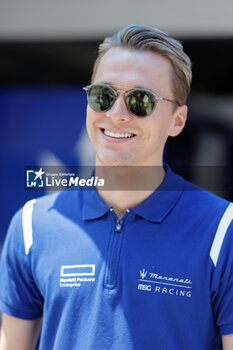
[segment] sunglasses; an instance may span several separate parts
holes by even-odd
[[[177,101],[161,97],[154,93],[148,90],[142,88],[138,88],[127,91],[115,89],[111,86],[103,84],[93,84],[95,85],[90,85],[83,88],[86,91],[88,103],[93,110],[97,112],[105,112],[111,109],[117,98],[119,92],[124,94],[125,101],[128,111],[135,116],[140,118],[149,116],[153,111],[160,100],[166,101],[180,105]]]

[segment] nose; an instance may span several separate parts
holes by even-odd
[[[115,120],[128,121],[131,117],[130,113],[129,112],[125,103],[124,96],[124,94],[122,93],[118,93],[118,95],[111,109],[106,112],[106,116],[109,117],[113,118]]]

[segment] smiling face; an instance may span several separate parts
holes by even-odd
[[[133,116],[128,110],[125,104],[124,98],[124,94],[120,92],[112,108],[105,112],[95,112],[88,105],[87,110],[87,131],[96,152],[96,165],[162,165],[164,147],[168,136],[176,136],[181,132],[185,124],[187,111],[187,106],[178,107],[174,112],[174,104],[164,101],[159,101],[152,113],[148,117],[140,118]],[[165,58],[157,54],[146,51],[136,51],[120,48],[111,48],[102,58],[99,64],[94,80],[93,84],[100,83],[110,85],[120,90],[128,91],[135,88],[144,88],[150,90],[160,96],[166,98],[173,99],[171,84],[172,68],[170,62]]]

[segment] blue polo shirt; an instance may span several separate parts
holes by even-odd
[[[140,205],[127,210],[122,220],[118,220],[112,208],[105,204],[95,190],[68,191],[50,195],[29,202],[13,217],[1,256],[0,285],[0,306],[3,312],[22,319],[31,320],[43,316],[40,349],[45,350],[151,350],[205,350],[222,349],[221,335],[233,333],[233,206],[227,201],[196,187],[174,173],[168,167],[164,180],[158,189]]]

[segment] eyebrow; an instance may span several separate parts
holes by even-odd
[[[131,90],[140,89],[144,89],[150,91],[159,96],[158,92],[154,91],[154,89],[143,86],[138,85],[136,86],[131,87],[129,86],[124,86],[112,84],[111,82],[107,81],[102,81],[104,82],[93,83],[95,84],[99,84],[108,85],[112,87],[118,88],[122,88],[129,89],[129,91]]]

